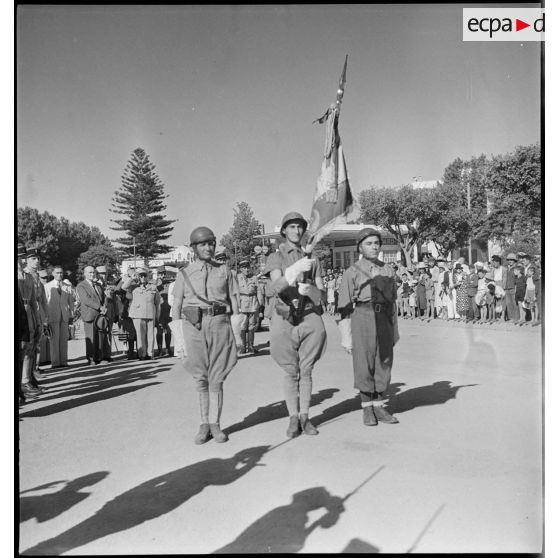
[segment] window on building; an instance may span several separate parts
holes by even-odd
[[[342,256],[341,252],[337,251],[336,253],[335,251],[335,267],[338,268],[342,267]]]
[[[351,266],[352,262],[351,261],[351,252],[349,251],[344,251],[343,254],[343,267],[346,269]]]

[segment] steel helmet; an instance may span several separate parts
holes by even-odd
[[[283,218],[281,224],[281,236],[285,236],[283,229],[291,222],[297,221],[302,223],[304,229],[304,233],[307,229],[308,223],[300,213],[296,212],[288,212]]]
[[[216,238],[212,230],[205,226],[201,226],[196,228],[191,232],[190,237],[190,245],[192,245],[205,242],[216,241]]]
[[[361,229],[357,237],[357,249],[358,249],[362,241],[370,236],[375,236],[379,238],[381,247],[382,241],[381,232],[373,228],[367,227],[368,228]]]

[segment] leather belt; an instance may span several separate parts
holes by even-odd
[[[387,303],[381,303],[370,301],[360,302],[362,301],[357,301],[355,306],[364,307],[369,307],[373,309],[374,311],[378,313],[386,310],[388,307]]]
[[[225,314],[227,313],[227,307],[222,305],[215,305],[211,307],[198,307],[201,312],[202,316],[215,316]]]

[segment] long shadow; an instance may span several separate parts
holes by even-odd
[[[25,412],[19,414],[19,418],[34,417],[42,417],[65,411],[85,405],[121,396],[148,387],[160,384],[162,382],[151,382],[145,384],[95,393],[93,394],[64,401]]]
[[[320,486],[304,490],[293,495],[291,504],[275,508],[257,520],[244,531],[233,541],[227,545],[217,550],[212,554],[229,553],[241,554],[248,553],[262,554],[273,553],[297,553],[303,548],[308,537],[317,527],[330,528],[336,524],[345,509],[343,504],[344,499],[330,494],[324,487]],[[309,517],[309,511],[324,509],[324,515],[306,527]]]
[[[472,384],[452,386],[450,381],[438,381],[431,384],[409,389],[401,392],[399,387],[406,384],[393,384],[389,392],[390,396],[386,407],[390,413],[401,413],[423,406],[438,405],[443,404],[451,399],[455,399],[457,393],[461,388],[468,387],[473,387],[479,384]]]
[[[242,450],[229,459],[212,458],[178,469],[147,481],[127,491],[108,502],[92,516],[57,536],[42,542],[37,545],[22,552],[23,555],[59,555],[109,535],[126,530],[168,513],[177,508],[202,491],[205,487],[226,485],[236,481],[254,468],[270,448],[270,446],[258,446]]]
[[[312,417],[312,423],[317,426],[321,424],[349,413],[360,409],[361,408],[359,395],[345,400],[333,406],[326,409],[319,415],[315,417]]]
[[[109,474],[106,470],[86,475],[65,483],[64,487],[60,490],[56,492],[42,495],[32,496],[20,496],[20,523],[35,517],[38,522],[48,521],[66,511],[89,496],[90,492],[84,492],[82,489],[97,483],[104,479]],[[20,494],[24,494],[41,490],[66,481],[59,481],[56,483],[51,483],[21,492]]]
[[[158,366],[160,367],[145,367],[128,370],[124,370],[106,377],[97,375],[87,379],[75,386],[62,385],[58,387],[56,393],[47,392],[41,397],[40,401],[45,401],[67,397],[79,396],[112,387],[128,384],[141,380],[146,380],[156,378],[158,373],[170,370],[170,367]]]
[[[252,413],[246,416],[242,421],[229,426],[223,430],[225,433],[230,434],[261,424],[278,419],[289,417],[284,399],[258,408]],[[333,394],[339,391],[337,388],[326,388],[311,396],[311,406],[317,405],[333,396]]]

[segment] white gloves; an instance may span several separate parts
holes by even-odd
[[[315,286],[311,284],[299,283],[298,287],[298,291],[300,295],[308,297],[311,299],[314,305],[319,306],[321,301],[322,292]]]
[[[303,272],[310,271],[315,260],[305,257],[298,260],[290,266],[285,270],[285,278],[290,286],[292,286],[296,283],[298,275]]]
[[[352,339],[351,322],[350,318],[346,318],[339,321],[338,325],[341,336],[341,344],[343,348],[347,353],[352,354]]]

